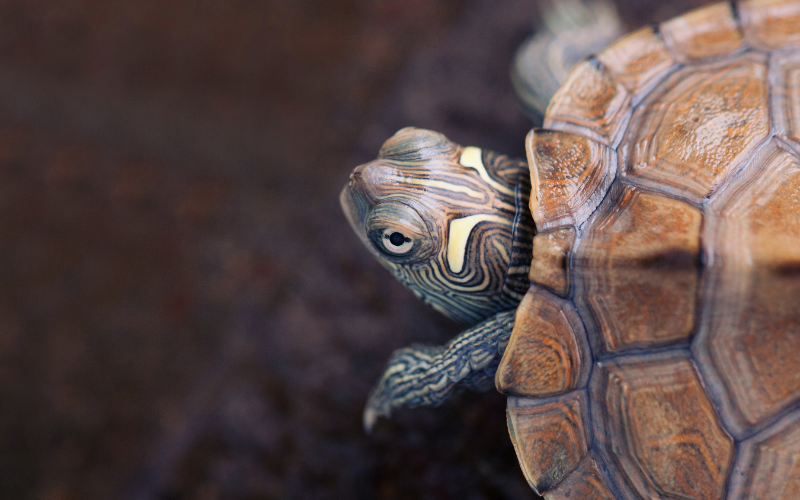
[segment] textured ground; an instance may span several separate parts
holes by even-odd
[[[337,195],[353,165],[368,160],[395,129],[411,124],[441,130],[457,141],[522,155],[522,139],[529,126],[515,102],[505,75],[515,46],[530,32],[538,16],[532,0],[307,0],[297,1],[75,0],[71,2],[0,0],[0,413],[0,498],[77,499],[280,498],[284,499],[533,498],[519,471],[504,425],[504,398],[497,394],[466,394],[438,409],[399,412],[392,422],[381,422],[372,438],[362,433],[359,415],[370,388],[392,349],[415,341],[442,343],[459,329],[421,306],[362,250],[339,212]],[[696,1],[675,2],[666,7],[627,0],[624,15],[630,23],[661,19]]]

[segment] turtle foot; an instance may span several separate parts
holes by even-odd
[[[492,387],[495,371],[513,329],[514,311],[506,311],[496,315],[463,332],[444,346],[434,346],[416,345],[396,350],[390,358],[383,375],[373,390],[363,414],[363,422],[366,433],[370,433],[379,417],[388,417],[396,407],[438,406],[443,403],[454,390],[461,387],[476,390],[486,390]]]

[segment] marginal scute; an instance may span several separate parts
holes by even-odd
[[[593,374],[590,389],[592,419],[600,453],[609,469],[615,484],[629,484],[642,499],[669,499],[720,500],[724,498],[727,479],[734,453],[734,442],[721,425],[686,352],[678,350],[662,353],[627,357],[599,363]]]
[[[532,188],[530,202],[531,211],[538,230],[543,231],[565,225],[578,225],[588,218],[606,194],[616,175],[616,154],[611,148],[581,136],[563,132],[543,130],[534,130],[526,137],[526,147],[531,177]]]
[[[729,498],[733,500],[758,500],[762,499],[779,500],[795,500],[800,498],[800,411],[795,411],[763,432],[745,441],[740,445],[740,449],[732,476]]]
[[[768,424],[775,415],[800,401],[800,267],[800,161],[775,140],[760,150],[736,181],[712,200],[708,212],[709,222],[705,237],[714,253],[710,256],[716,265],[709,267],[706,298],[706,311],[693,350],[710,391],[720,403],[722,419],[733,434],[740,438]]]
[[[495,376],[495,383],[500,392],[511,395],[540,397],[561,394],[585,385],[591,366],[591,358],[582,323],[571,303],[558,297],[547,291],[534,285],[529,290],[518,307],[514,327],[508,344]]]
[[[524,474],[532,488],[539,494],[549,491],[575,468],[588,451],[589,430],[586,424],[588,417],[588,403],[586,395],[582,390],[554,399],[542,400],[508,397],[507,416],[510,436]]]
[[[607,145],[616,146],[627,122],[630,112],[631,96],[622,84],[596,59],[589,59],[577,64],[570,73],[560,88],[553,96],[547,109],[543,127],[550,129],[563,130],[583,135]]]
[[[590,339],[596,352],[615,352],[633,348],[655,347],[688,340],[693,332],[697,290],[699,281],[701,212],[687,203],[629,185],[617,184],[605,202],[586,224],[573,263],[576,282],[576,301],[584,319],[595,318],[593,322],[586,321]]]
[[[743,48],[743,39],[729,2],[723,2],[700,8],[665,22],[660,27],[660,32],[664,40],[673,51],[680,62],[689,63],[706,58],[724,55]]]
[[[800,53],[794,52],[783,54],[774,55],[772,63],[772,76],[774,81],[772,105],[776,134],[800,149]]]
[[[533,238],[533,257],[530,270],[530,281],[544,286],[560,296],[565,297],[569,295],[570,287],[570,276],[569,261],[576,238],[576,230],[572,227],[564,227],[552,231],[539,233]]]
[[[581,462],[574,471],[570,474],[553,490],[546,495],[547,500],[617,500],[617,496],[613,492],[608,479],[602,471],[594,454],[588,454]]]
[[[664,42],[654,31],[652,27],[645,27],[633,32],[612,44],[597,55],[597,59],[616,76],[616,77],[635,98],[649,91],[653,85],[672,68],[676,66],[676,62]]]
[[[747,53],[731,61],[700,66],[687,67],[674,73],[643,101],[634,112],[627,134],[619,149],[625,174],[632,182],[659,189],[699,202],[717,189],[770,134],[769,95],[766,60],[762,54]]]
[[[747,0],[739,2],[738,7],[746,42],[753,47],[768,50],[777,50],[800,45],[800,0]]]

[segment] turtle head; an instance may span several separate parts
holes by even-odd
[[[529,185],[527,165],[523,162],[477,148],[458,146],[441,134],[423,129],[406,128],[399,131],[383,144],[377,159],[356,168],[340,197],[342,207],[351,225],[365,245],[390,272],[424,302],[450,318],[473,324],[501,310],[515,307],[527,289],[533,231],[533,224],[528,207]]]

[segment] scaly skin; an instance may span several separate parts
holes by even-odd
[[[515,311],[502,312],[466,330],[443,346],[414,345],[394,351],[381,378],[374,388],[364,411],[363,420],[365,430],[370,433],[378,417],[389,417],[393,409],[398,407],[435,406],[443,403],[457,387],[483,391],[493,387],[496,370],[512,331]]]
[[[351,225],[370,251],[405,285],[419,298],[447,316],[471,326],[445,346],[413,346],[398,350],[391,357],[385,372],[373,391],[364,413],[365,429],[370,430],[379,416],[389,416],[394,408],[439,405],[458,387],[488,390],[513,326],[514,311],[526,290],[532,249],[533,223],[528,207],[529,177],[526,163],[472,147],[464,148],[431,131],[408,128],[400,131],[385,143],[377,160],[358,167],[341,196],[342,205]]]

